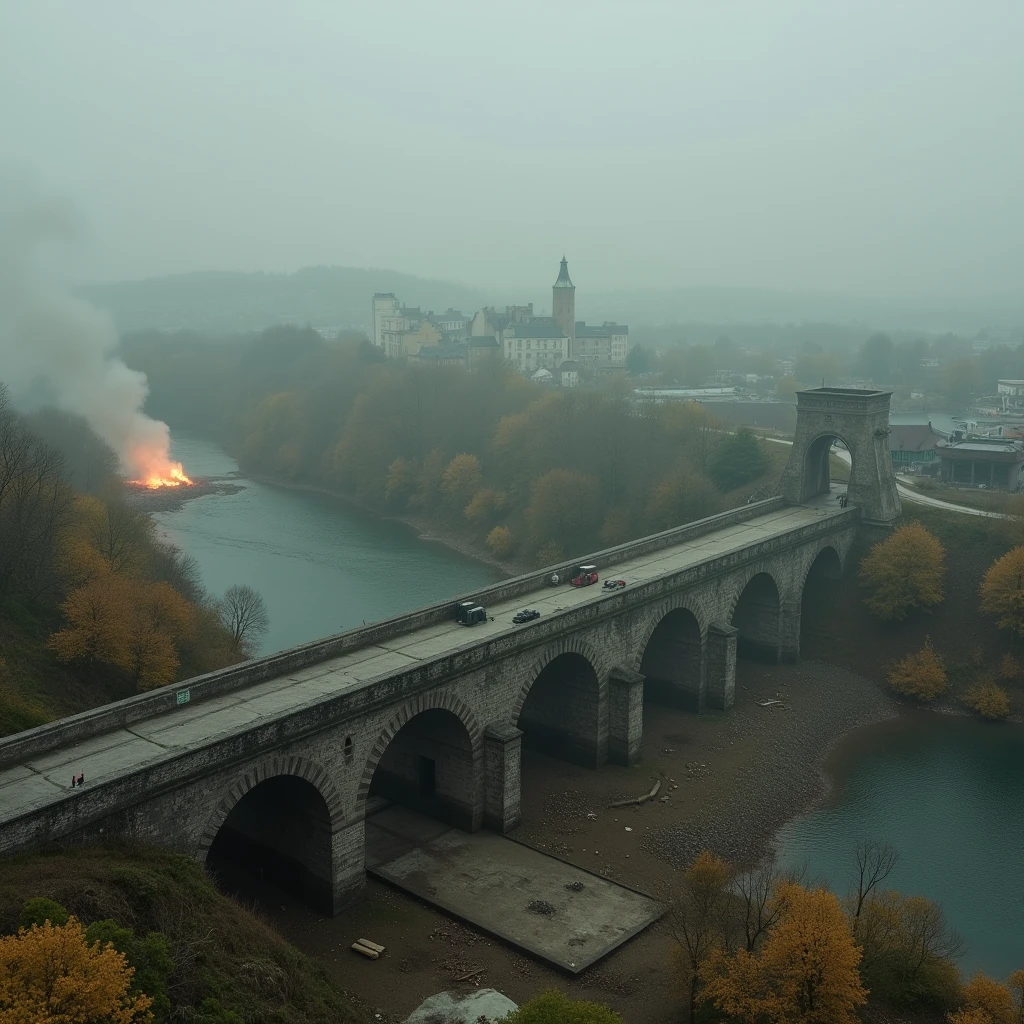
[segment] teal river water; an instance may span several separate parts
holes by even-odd
[[[861,837],[893,843],[903,857],[890,881],[894,888],[939,900],[968,944],[962,967],[1001,976],[1024,964],[1024,729],[922,712],[854,732],[841,744],[827,765],[835,785],[829,802],[785,825],[778,838],[786,861],[808,864],[811,874],[841,891],[847,886],[852,848]],[[263,650],[277,650],[469,591],[498,578],[494,570],[434,543],[422,541],[401,524],[381,521],[327,496],[241,480],[246,489],[234,495],[208,495],[156,516],[168,538],[198,560],[206,587],[216,595],[235,582],[256,586],[267,602],[272,625]],[[221,476],[237,471],[235,461],[210,442],[177,438],[173,450],[193,476]]]
[[[270,629],[263,645],[263,654],[287,648],[467,592],[500,578],[496,570],[436,543],[420,540],[412,530],[400,523],[380,520],[327,495],[291,489],[240,479],[245,489],[233,495],[211,494],[186,502],[180,509],[156,515],[165,537],[198,560],[205,588],[217,596],[234,583],[251,585],[263,595],[270,616]],[[239,469],[233,459],[211,442],[176,437],[172,451],[192,476],[225,476]]]

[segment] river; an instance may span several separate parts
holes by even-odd
[[[901,860],[889,883],[895,888],[939,900],[968,945],[961,966],[1003,977],[1024,962],[1024,728],[923,712],[855,731],[842,742],[826,766],[834,784],[828,802],[791,822],[779,833],[780,848],[787,863],[808,863],[812,877],[826,880],[839,892],[847,887],[852,849],[861,837],[888,842],[900,849]],[[272,652],[478,588],[498,578],[497,571],[436,543],[423,541],[401,523],[379,520],[329,496],[241,479],[240,493],[207,495],[156,516],[166,537],[198,560],[205,586],[216,595],[233,583],[249,583],[264,595],[270,616],[270,630],[262,649]],[[211,442],[176,437],[173,452],[193,476],[228,476],[239,471],[233,459]]]
[[[779,851],[787,865],[807,865],[812,878],[826,880],[838,893],[848,889],[855,843],[861,838],[890,843],[899,851],[900,861],[885,885],[907,894],[926,896],[941,903],[951,923],[967,942],[960,966],[968,974],[980,969],[1001,979],[1024,964],[1024,729],[1018,725],[988,722],[922,711],[852,732],[841,742],[826,767],[833,784],[830,798],[821,806],[785,825],[778,836]]]
[[[163,536],[197,560],[205,588],[217,596],[232,584],[249,584],[263,595],[271,622],[261,653],[270,653],[471,591],[501,578],[497,570],[438,543],[421,540],[412,529],[399,522],[378,519],[328,495],[237,478],[244,489],[236,494],[212,494],[187,501],[178,509],[155,514]],[[238,472],[237,462],[213,442],[177,436],[172,441],[172,454],[192,476],[225,477]]]

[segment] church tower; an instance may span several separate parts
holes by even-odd
[[[569,349],[569,358],[574,358],[575,324],[575,288],[569,276],[566,259],[564,255],[561,261],[559,274],[552,288],[552,316],[555,322],[570,340]]]

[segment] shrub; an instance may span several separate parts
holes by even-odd
[[[1005,654],[1001,660],[997,672],[997,678],[1009,682],[1016,682],[1020,681],[1024,672],[1024,667],[1018,659],[1010,654]]]
[[[507,526],[495,526],[488,534],[486,542],[493,554],[498,557],[505,557],[511,553],[514,547],[513,535]]]
[[[762,443],[749,429],[743,428],[723,438],[708,467],[709,474],[720,491],[728,492],[761,476],[769,469],[770,461]]]
[[[69,912],[60,904],[50,899],[41,897],[27,900],[22,907],[19,922],[19,927],[28,930],[34,925],[42,926],[47,922],[57,926],[64,926],[69,919]]]
[[[1024,635],[1024,547],[1016,547],[994,562],[987,571],[980,590],[982,611],[997,616],[997,626],[1011,630],[1014,635]]]
[[[911,522],[897,530],[885,540],[873,546],[862,562],[860,568],[860,582],[872,592],[864,601],[871,614],[884,621],[901,621],[915,608],[927,608],[939,604],[944,598],[943,584],[945,551],[940,541],[919,523]]]
[[[503,1019],[504,1024],[622,1024],[622,1017],[607,1007],[597,1003],[572,999],[560,991],[552,989],[537,996]]]
[[[964,704],[982,717],[993,720],[1005,720],[1009,715],[1011,710],[1009,694],[990,679],[977,683],[968,690],[964,697]]]
[[[928,639],[919,651],[909,655],[897,663],[888,675],[888,684],[899,694],[925,701],[933,700],[946,691],[948,684],[947,676],[942,660],[932,647]]]
[[[1012,997],[1008,988],[983,974],[980,970],[964,986],[963,993],[965,1005],[964,1009],[980,1011],[994,1024],[1015,1024],[1016,1015]]]

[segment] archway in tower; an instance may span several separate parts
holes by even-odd
[[[472,741],[466,727],[456,714],[445,709],[428,709],[414,716],[394,735],[374,769],[366,805],[367,817],[396,803],[466,831],[471,831],[480,824],[476,786],[479,768],[475,763]]]
[[[746,584],[737,602],[732,619],[732,625],[738,629],[737,654],[740,658],[777,664],[779,659],[780,639],[780,601],[778,588],[772,576],[767,573],[758,573]]]
[[[836,434],[823,434],[816,438],[807,447],[805,456],[802,494],[804,500],[820,495],[830,495],[833,475],[840,481],[836,491],[845,492],[848,485],[844,482],[853,478],[853,453],[843,438]]]
[[[590,662],[578,653],[568,652],[557,656],[545,666],[532,683],[517,722],[518,727],[523,733],[522,744],[525,749],[539,751],[552,757],[589,767],[597,767],[601,760],[601,697],[598,676]]]
[[[833,636],[841,588],[842,565],[838,554],[833,547],[825,547],[818,554],[812,564],[804,583],[801,600],[801,631],[800,648],[803,656],[812,659],[828,655]]]
[[[268,778],[253,787],[236,803],[221,826],[207,854],[206,867],[224,891],[259,899],[268,885],[294,895],[315,909],[330,914],[333,908],[332,859],[332,830],[328,806],[317,788],[304,778],[292,775],[280,775]]]
[[[643,701],[693,711],[700,710],[702,685],[702,642],[700,626],[694,614],[689,609],[679,608],[667,613],[657,625],[645,647],[639,671],[645,677]]]

